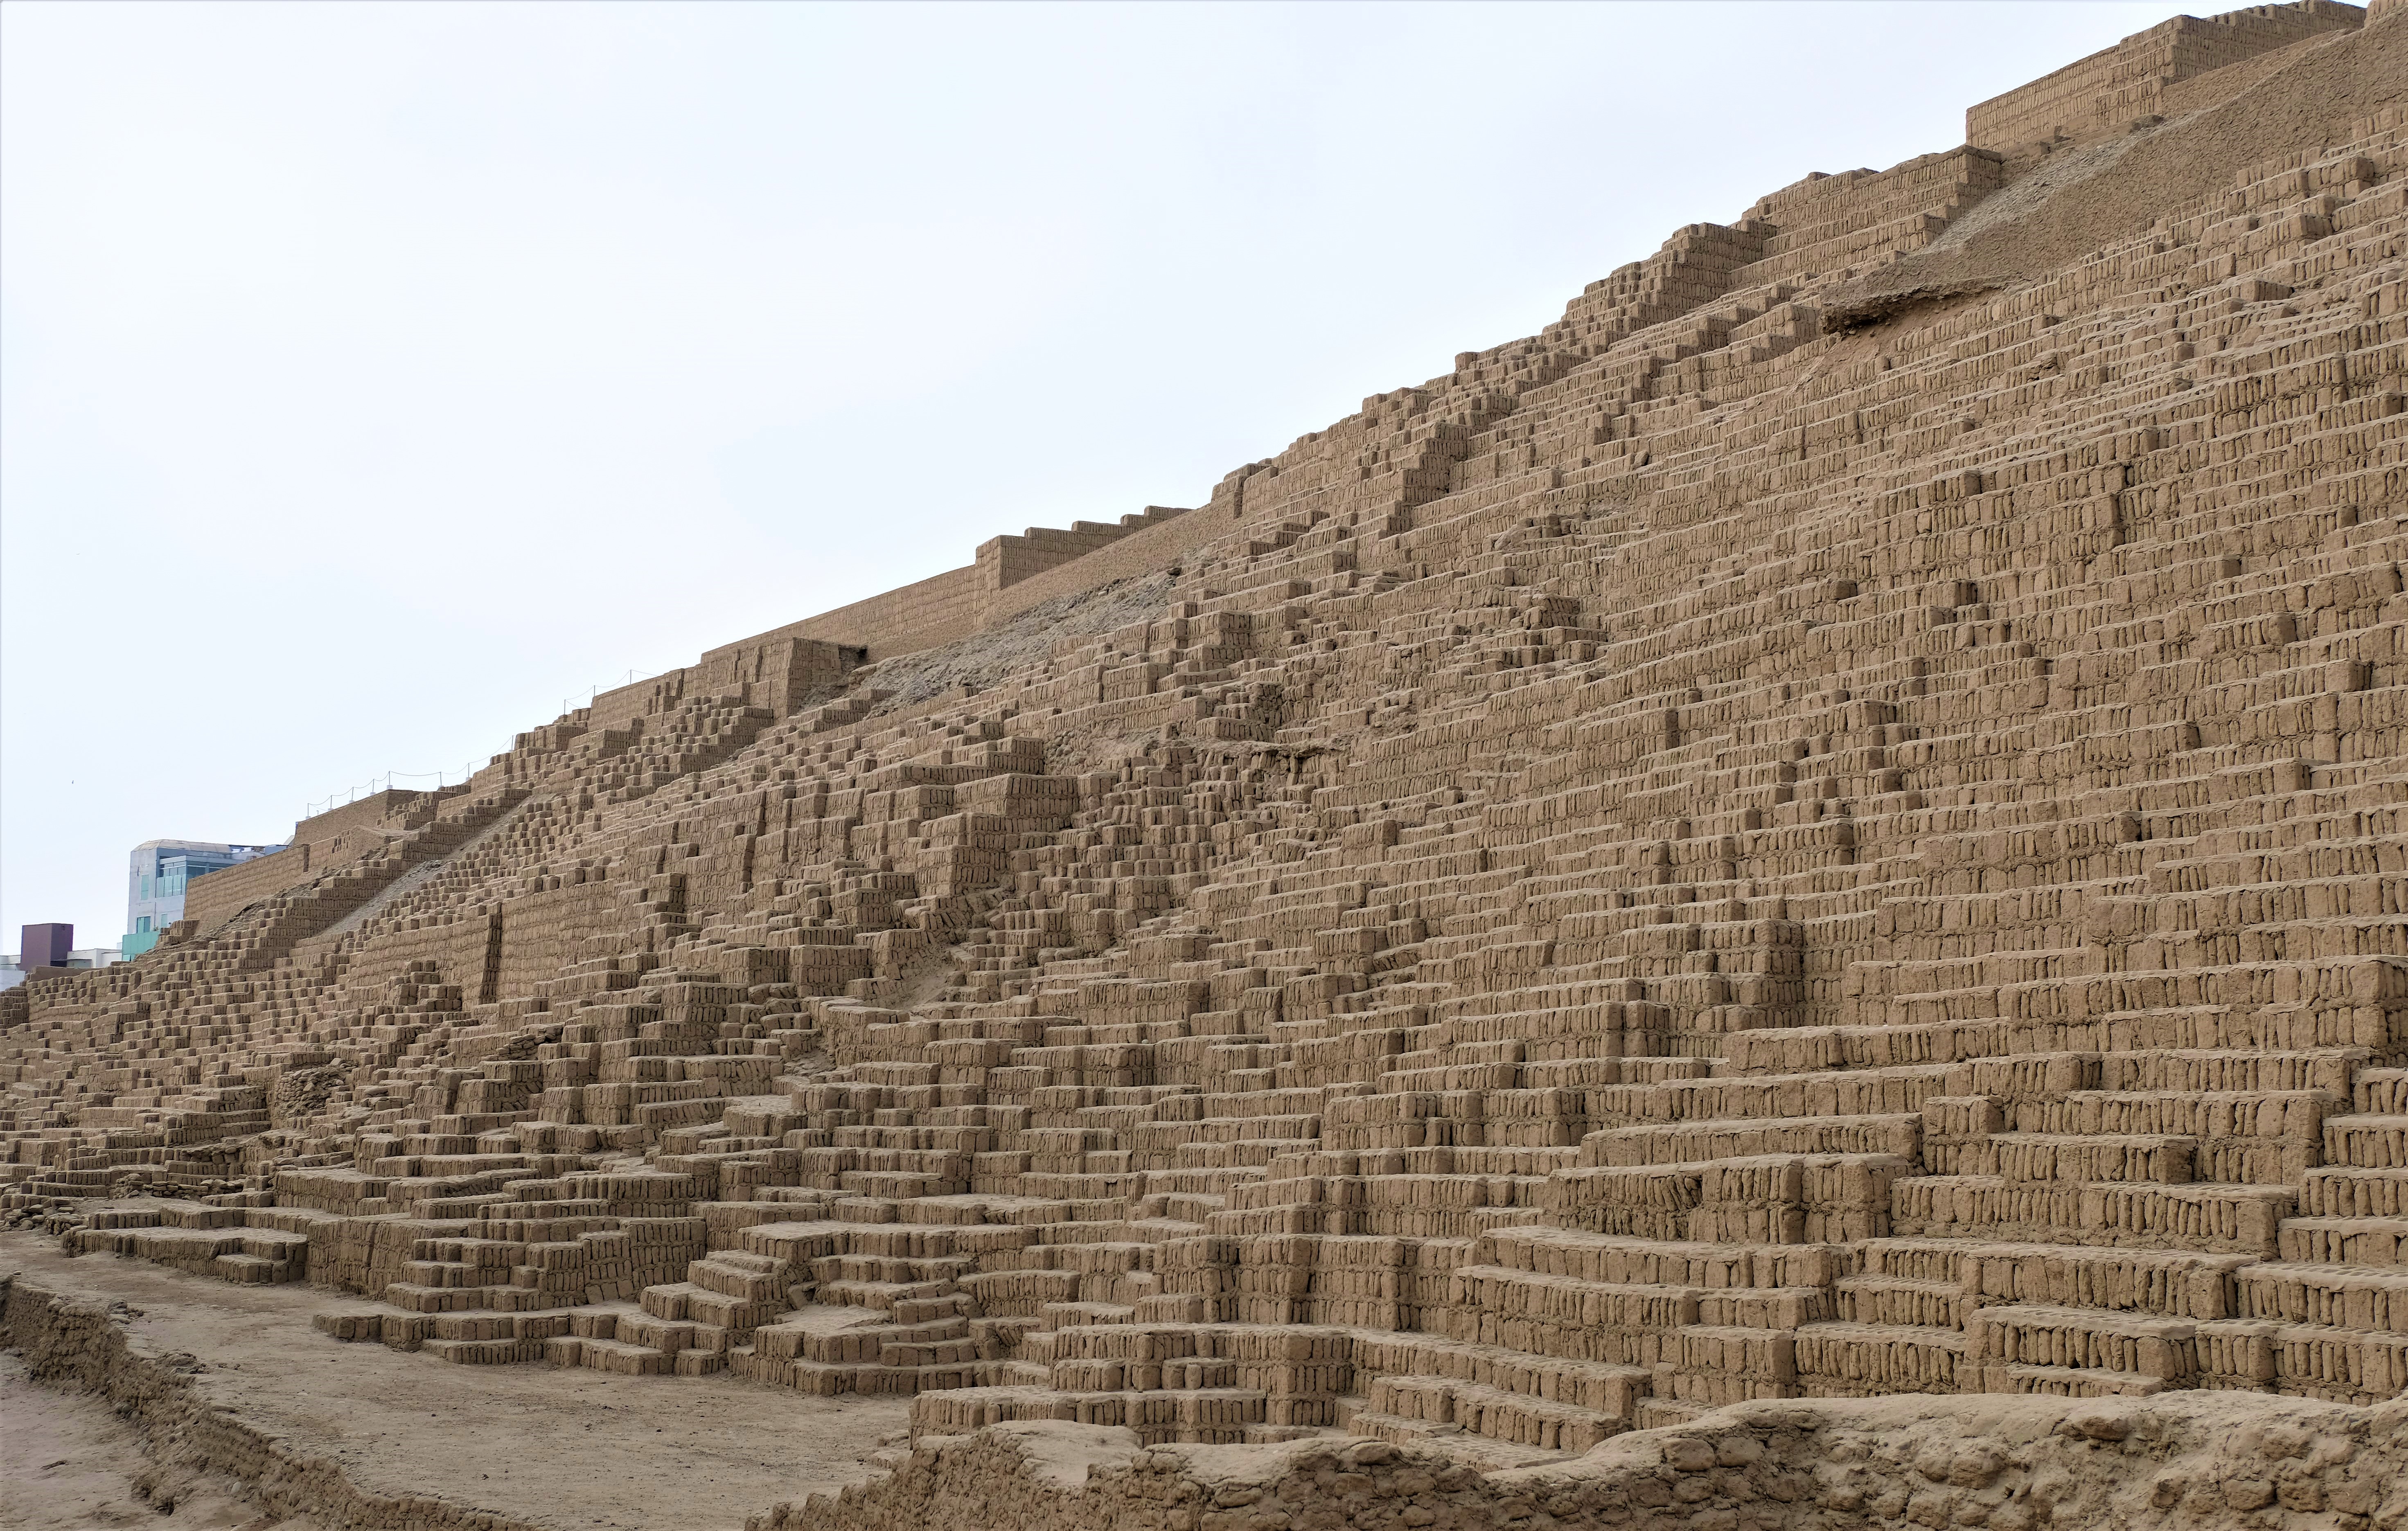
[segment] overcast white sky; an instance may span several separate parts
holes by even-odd
[[[1812,171],[1881,166],[1961,142],[1963,108],[2176,13],[2171,4],[1531,6],[55,5],[0,6],[0,951],[31,921],[73,920],[82,946],[123,933],[125,852],[147,837],[280,840],[308,804],[387,772],[457,772],[595,687],[953,565],[993,534],[1203,499],[1218,477],[1474,350],[1537,331],[1586,282]]]

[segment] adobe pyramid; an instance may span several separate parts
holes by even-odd
[[[1541,335],[1475,353],[1226,476],[1203,505],[990,541],[964,569],[730,646],[531,730],[462,788],[381,794],[299,825],[294,849],[195,882],[192,923],[139,962],[0,995],[4,1206],[59,1240],[227,1280],[323,1287],[323,1332],[452,1362],[624,1373],[626,1400],[714,1371],[812,1395],[908,1395],[918,1451],[891,1477],[759,1524],[1053,1524],[1849,1525],[2064,1523],[2400,1524],[2408,1339],[2408,10],[2302,0],[2164,24],[1970,111],[1964,148],[1796,183],[1591,284]]]

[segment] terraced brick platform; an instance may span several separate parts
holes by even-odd
[[[309,1284],[320,1300],[294,1348],[375,1343],[443,1365],[598,1371],[634,1406],[697,1376],[824,1397],[906,1397],[918,1450],[891,1480],[760,1524],[937,1524],[944,1495],[1016,1495],[1068,1526],[1131,1513],[1237,1514],[1250,1481],[1366,1525],[1406,1510],[1321,1479],[1428,1477],[1403,1524],[2032,1524],[2048,1519],[2049,1452],[2091,1452],[2095,1512],[2355,1527],[2403,1524],[2408,1499],[2374,1493],[2408,1368],[2408,10],[2304,1],[2168,23],[1970,112],[1964,147],[1790,185],[1591,284],[1540,335],[1478,352],[1226,477],[1204,504],[995,540],[957,572],[738,643],[534,728],[460,788],[384,794],[297,826],[293,849],[195,882],[190,921],[137,963],[0,995],[7,1213],[76,1252],[162,1263],[195,1280]],[[1958,1445],[1818,1474],[1813,1445],[1883,1420]],[[1578,1486],[1660,1461],[1663,1500]],[[1164,1490],[1075,1489],[1086,1466]],[[2300,1450],[2222,1456],[2239,1430]]]

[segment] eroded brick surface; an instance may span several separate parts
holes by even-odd
[[[228,1279],[327,1287],[323,1332],[463,1363],[581,1366],[628,1378],[730,1371],[771,1388],[910,1395],[924,1436],[1039,1420],[1127,1430],[1144,1447],[1370,1437],[1485,1471],[1548,1464],[1732,1403],[1924,1394],[2140,1397],[2204,1389],[2372,1406],[2408,1382],[2408,129],[2394,93],[2339,98],[2315,147],[2230,162],[2216,191],[2139,207],[2129,233],[2077,261],[1828,322],[1821,294],[1917,255],[2055,152],[2018,139],[1796,184],[1591,285],[1540,336],[1477,353],[1226,477],[1205,506],[992,542],[965,571],[727,648],[530,731],[462,788],[387,797],[299,827],[295,849],[197,884],[194,921],[133,966],[31,983],[3,998],[7,1205],[68,1242]],[[2242,67],[2272,120],[2346,70],[2381,85],[2408,27],[2315,0],[2148,34],[1973,116],[2026,128],[2089,89],[2072,140]]]

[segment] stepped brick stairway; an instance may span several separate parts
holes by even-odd
[[[2095,175],[2053,193],[2032,177],[2074,139],[1981,146],[1794,185],[1592,285],[1539,336],[1478,353],[1229,476],[1207,505],[1127,530],[1087,591],[1072,556],[1024,582],[1060,591],[940,650],[872,651],[781,690],[705,666],[538,727],[389,845],[116,967],[0,995],[6,1208],[79,1249],[330,1291],[321,1330],[459,1363],[735,1377],[813,1394],[910,1394],[923,1433],[1039,1418],[1125,1425],[1148,1441],[1260,1442],[1328,1433],[1424,1442],[1484,1469],[1547,1461],[1743,1399],[2230,1390],[2373,1404],[2408,1388],[2408,111],[2379,102],[2178,193]],[[2398,67],[2408,24],[2315,3],[2243,12],[2214,65],[2165,78],[2124,162],[2215,115],[2308,97],[2318,69]],[[2141,211],[2064,261],[1869,304],[1865,283],[1981,248],[1985,230],[2074,220],[2081,196]]]

